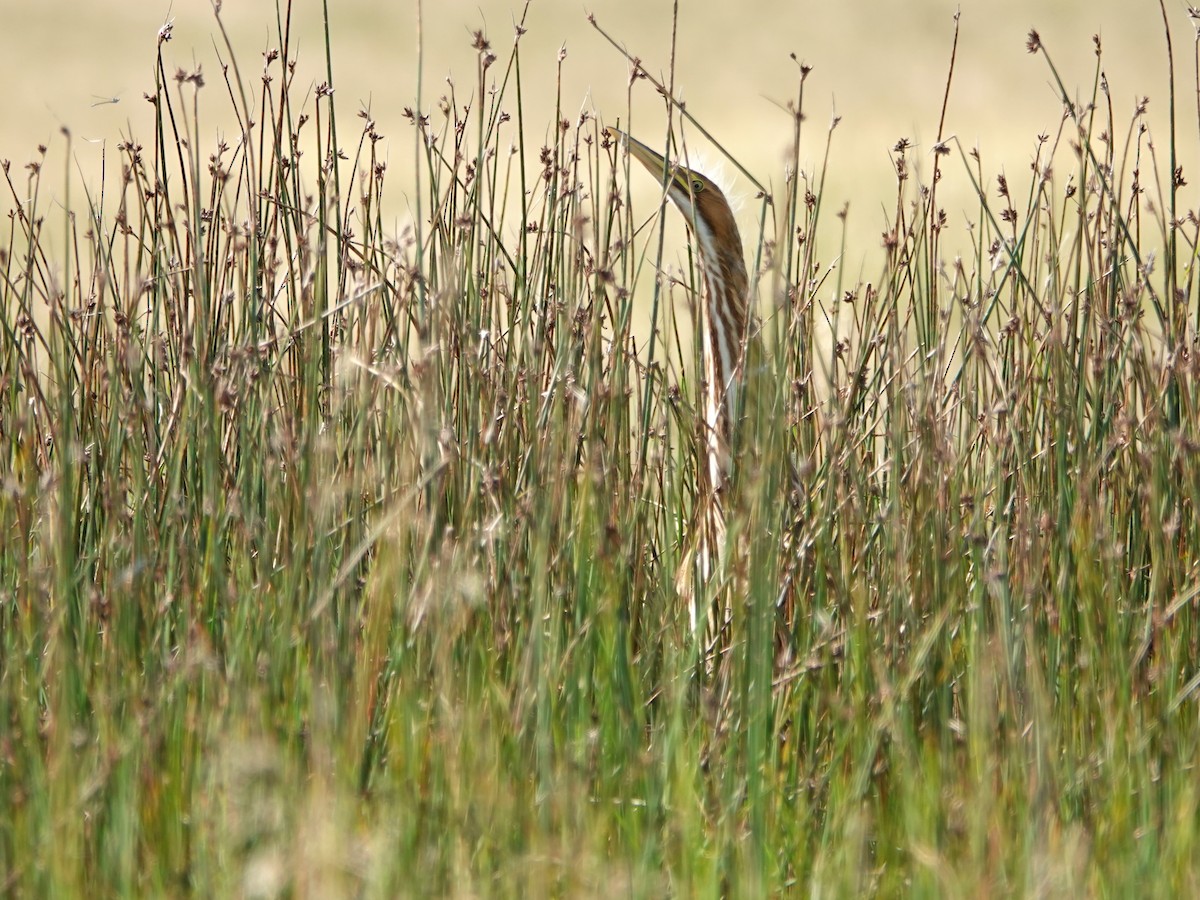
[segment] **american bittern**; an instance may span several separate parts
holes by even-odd
[[[704,279],[704,296],[701,308],[703,420],[707,490],[700,499],[702,513],[695,557],[702,580],[708,581],[713,573],[713,553],[720,554],[726,537],[722,493],[732,465],[732,453],[744,377],[746,344],[748,337],[748,281],[741,239],[733,213],[722,191],[706,176],[669,161],[645,145],[612,127],[607,133],[625,142],[630,154],[640,162],[662,183],[666,179],[667,194],[683,215],[695,241]],[[693,602],[691,617],[693,629],[697,626],[697,611]]]

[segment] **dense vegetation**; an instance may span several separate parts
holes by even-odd
[[[1029,43],[1065,96],[1060,130],[1031,139],[1035,162],[1018,184],[951,139],[936,147],[927,184],[910,174],[915,148],[893,147],[897,180],[878,273],[867,284],[844,281],[837,215],[825,208],[823,176],[800,167],[804,90],[796,88],[795,163],[743,219],[762,329],[729,511],[730,568],[715,589],[733,597],[732,639],[718,667],[701,652],[675,584],[697,497],[696,272],[665,264],[660,231],[629,203],[627,162],[591,115],[556,127],[544,148],[522,114],[520,37],[503,53],[478,36],[480,91],[394,121],[418,180],[412,226],[399,235],[384,228],[378,128],[368,116],[351,129],[325,85],[301,106],[285,36],[262,81],[230,65],[223,79],[165,69],[161,34],[155,133],[122,142],[120,196],[47,203],[48,169],[4,165],[13,210],[0,254],[0,470],[0,889],[30,896],[744,895],[802,890],[838,895],[1193,894],[1197,891],[1197,601],[1200,596],[1197,221],[1170,135],[1153,144],[1138,109],[1115,109],[1099,66],[1075,103],[1035,34]],[[949,259],[937,180],[952,166],[979,189],[968,254]],[[199,105],[226,95],[243,126],[241,141],[220,144],[195,131]],[[650,309],[652,329],[634,328],[637,309]]]

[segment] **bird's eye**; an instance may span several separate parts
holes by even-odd
[[[697,179],[693,179],[692,184],[692,189],[694,193],[698,193],[702,192],[704,188],[704,184],[701,180]]]

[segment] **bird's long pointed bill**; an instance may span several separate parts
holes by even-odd
[[[630,154],[640,162],[661,182],[665,173],[670,167],[664,158],[644,144],[627,134],[614,127],[607,127],[607,132],[615,139],[625,143]]]

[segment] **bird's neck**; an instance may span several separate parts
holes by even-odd
[[[701,247],[706,291],[703,314],[704,416],[710,482],[714,489],[720,489],[730,469],[732,444],[740,411],[747,329],[747,308],[748,280],[737,240],[738,252],[720,253],[714,246]]]

